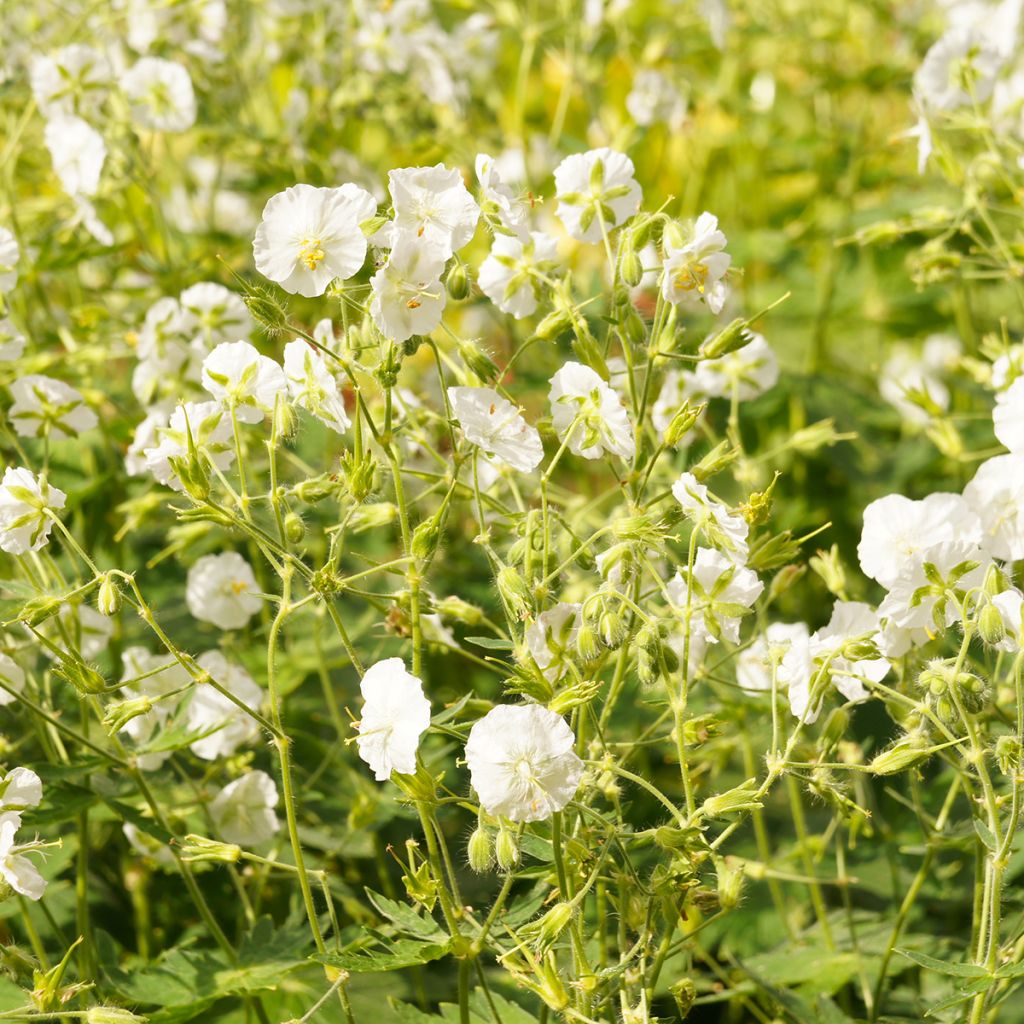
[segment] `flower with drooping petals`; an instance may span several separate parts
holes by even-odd
[[[378,781],[388,781],[393,771],[411,776],[416,770],[416,756],[420,737],[430,724],[430,702],[424,695],[422,681],[408,672],[401,658],[388,658],[371,666],[361,680],[360,689],[364,702],[358,729],[357,744],[360,758],[370,766]]]

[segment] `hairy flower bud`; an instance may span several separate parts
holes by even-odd
[[[869,765],[870,770],[876,775],[887,775],[896,774],[917,765],[929,757],[931,752],[926,745],[922,736],[914,734],[905,737],[888,749],[875,757]]]
[[[695,406],[691,406],[688,401],[682,408],[677,411],[666,428],[664,434],[664,441],[667,446],[674,448],[681,444],[696,424],[706,408],[706,403]]]
[[[105,574],[102,578],[97,594],[97,610],[106,617],[114,616],[120,610],[122,603],[122,596],[119,588],[114,578],[109,574]]]
[[[126,1009],[115,1007],[95,1006],[86,1010],[84,1020],[86,1024],[146,1024],[148,1018],[136,1014]]]
[[[521,575],[512,566],[504,566],[499,571],[496,578],[496,585],[503,600],[517,618],[524,618],[532,608],[532,598],[528,588]]]
[[[495,845],[495,858],[500,869],[507,872],[513,870],[519,862],[520,853],[515,834],[503,826],[498,833]]]
[[[102,719],[104,726],[113,734],[123,729],[131,720],[149,713],[152,709],[152,701],[145,696],[121,700],[107,706]]]
[[[437,612],[444,618],[453,620],[471,626],[478,625],[483,619],[483,609],[456,596],[452,595],[437,601],[435,605]]]
[[[472,870],[478,873],[483,873],[489,869],[493,861],[493,848],[489,834],[482,826],[478,825],[471,835],[467,845],[467,854],[468,862]]]
[[[991,603],[986,603],[979,614],[977,624],[978,632],[984,643],[990,646],[996,646],[1006,638],[1006,628],[1002,615],[997,607]]]
[[[181,848],[181,860],[189,862],[212,861],[226,863],[237,863],[241,857],[241,850],[238,845],[218,841],[194,834],[187,834],[184,839]]]
[[[675,1002],[680,1019],[684,1020],[689,1014],[694,1004],[697,994],[696,987],[693,981],[687,977],[675,982],[670,986],[669,990]]]
[[[701,355],[706,359],[717,359],[729,353],[742,349],[754,339],[754,335],[747,329],[749,322],[741,318],[736,318],[715,336],[705,341],[700,350]]]
[[[989,699],[989,692],[984,682],[977,676],[968,672],[959,672],[953,682],[957,696],[965,711],[969,714],[978,714],[987,706]]]
[[[624,283],[632,288],[638,286],[643,277],[643,266],[639,255],[633,249],[627,249],[620,261],[620,275]]]
[[[436,550],[440,539],[439,525],[435,517],[422,521],[414,530],[411,542],[411,554],[419,561],[425,561],[432,557]]]
[[[465,264],[457,260],[450,269],[446,279],[446,287],[449,295],[453,300],[460,301],[468,296],[470,289],[469,275]]]

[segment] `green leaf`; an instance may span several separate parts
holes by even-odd
[[[449,939],[442,943],[401,939],[382,942],[383,949],[358,949],[314,955],[312,959],[330,966],[341,968],[352,973],[370,973],[394,970],[419,965],[437,960],[450,953],[451,943]]]
[[[382,916],[388,920],[400,930],[418,938],[444,941],[445,937],[444,933],[432,918],[423,916],[410,906],[390,899],[365,887],[364,891],[372,904]]]
[[[511,651],[513,647],[512,641],[498,638],[479,636],[468,636],[464,638],[466,642],[491,650]]]
[[[987,849],[991,852],[996,852],[998,843],[993,833],[987,824],[977,818],[973,818],[973,823],[975,831]]]
[[[989,973],[985,968],[978,965],[966,963],[948,963],[916,951],[897,949],[896,952],[922,967],[950,976],[969,978],[989,978]]]

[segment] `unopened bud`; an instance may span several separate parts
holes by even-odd
[[[449,619],[472,626],[478,625],[483,619],[483,609],[464,600],[452,594],[436,602],[436,610],[444,618]]]
[[[639,255],[631,249],[625,253],[620,261],[620,275],[624,283],[631,287],[636,287],[642,279],[643,273],[642,262]]]
[[[930,756],[930,750],[923,743],[922,737],[914,736],[909,736],[900,740],[894,745],[874,758],[869,767],[874,774],[881,775],[897,774],[922,762]]]
[[[675,413],[664,432],[664,442],[670,447],[677,447],[686,440],[688,436],[705,410],[706,404],[691,406],[687,403]]]
[[[548,910],[536,925],[537,946],[542,950],[548,949],[558,938],[572,920],[574,909],[570,903],[562,901],[556,904]]]
[[[147,714],[152,710],[152,702],[149,697],[143,696],[124,700],[110,704],[105,711],[102,721],[104,725],[112,734],[120,731],[132,720]]]
[[[996,646],[1005,639],[1007,631],[1002,615],[997,607],[991,603],[986,603],[979,614],[977,626],[979,635],[988,646]]]
[[[705,341],[701,348],[701,355],[706,359],[716,359],[729,353],[742,349],[753,341],[754,335],[747,329],[748,321],[739,318],[734,320],[715,336]]]
[[[507,828],[502,827],[498,833],[495,845],[495,858],[500,869],[507,872],[513,870],[519,862],[520,854],[515,835]]]
[[[546,341],[553,341],[558,339],[570,329],[572,321],[568,311],[557,309],[544,317],[537,326],[535,334],[539,339]]]
[[[737,458],[739,451],[731,446],[729,440],[723,440],[713,448],[689,471],[702,483],[720,472],[732,463]]]
[[[24,604],[18,616],[18,620],[30,626],[38,626],[60,611],[62,602],[59,598],[51,597],[37,597],[30,600]]]
[[[287,540],[292,544],[297,544],[301,543],[305,535],[306,530],[304,521],[300,515],[294,512],[289,512],[284,519],[284,530]]]
[[[978,714],[987,706],[989,698],[989,691],[985,684],[980,678],[969,672],[960,672],[954,679],[954,687],[961,703],[968,714]]]
[[[504,566],[497,574],[496,583],[499,593],[510,610],[518,618],[524,618],[530,610],[532,605],[532,598],[526,583],[516,569],[510,566]]]
[[[436,550],[439,542],[440,534],[437,521],[432,518],[423,521],[414,529],[411,544],[411,553],[418,561],[425,561],[432,557]]]
[[[696,987],[693,981],[688,978],[684,978],[673,983],[669,989],[676,1004],[678,1013],[681,1020],[685,1019],[689,1014],[694,1004],[697,994]]]
[[[148,1018],[134,1013],[126,1009],[115,1007],[94,1006],[85,1011],[85,1024],[146,1024]]]
[[[105,616],[109,617],[115,615],[121,609],[122,597],[119,587],[111,575],[107,574],[102,579],[97,594],[97,610]]]
[[[187,834],[184,839],[181,848],[181,860],[188,862],[210,861],[228,863],[237,863],[241,857],[241,848],[237,845],[218,841],[194,834]]]
[[[470,341],[460,341],[459,346],[459,352],[463,361],[472,373],[484,383],[488,383],[497,379],[500,372],[494,361],[474,343]]]
[[[471,835],[467,845],[467,855],[469,864],[472,870],[478,873],[486,872],[490,867],[493,861],[493,850],[490,836],[484,828],[478,825]]]
[[[462,262],[457,261],[449,271],[446,280],[446,286],[448,293],[453,300],[460,301],[468,296],[470,289],[470,283],[467,268]]]
[[[739,905],[742,895],[744,880],[742,868],[733,868],[723,859],[716,864],[717,882],[717,892],[720,905],[723,910],[733,910]]]

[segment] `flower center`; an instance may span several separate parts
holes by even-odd
[[[686,291],[697,290],[700,294],[704,294],[708,275],[708,269],[706,264],[695,262],[684,266],[675,277],[675,284],[677,288]]]
[[[326,255],[322,247],[322,243],[320,238],[305,238],[300,242],[299,262],[304,263],[307,268],[311,271],[315,271],[319,263],[323,261]]]

